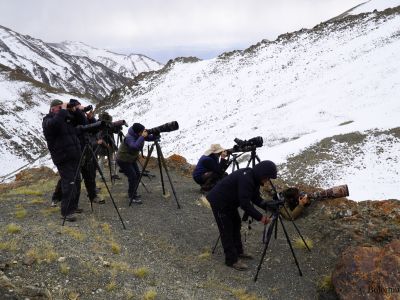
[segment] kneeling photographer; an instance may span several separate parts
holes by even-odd
[[[271,161],[262,161],[251,168],[238,169],[218,182],[214,188],[210,191],[206,197],[210,203],[220,234],[221,240],[225,255],[225,264],[237,270],[247,270],[247,265],[242,262],[241,259],[251,259],[252,256],[244,253],[241,237],[241,218],[238,211],[239,206],[247,215],[264,224],[269,223],[269,218],[265,215],[261,214],[258,210],[254,208],[253,203],[262,209],[266,209],[266,202],[261,198],[260,191],[260,186],[264,186],[271,179],[276,179],[277,175],[277,166]]]
[[[154,141],[155,137],[150,133],[149,135],[143,124],[138,123],[134,123],[129,129],[127,134],[119,147],[117,154],[117,163],[122,171],[128,178],[128,182],[129,186],[128,191],[128,195],[129,201],[135,204],[142,204],[142,202],[139,195],[137,195],[135,190],[139,183],[140,172],[139,168],[137,164],[137,160],[139,156],[140,151],[142,151],[145,141]]]
[[[212,144],[210,148],[203,154],[199,160],[192,174],[192,176],[195,182],[200,185],[202,192],[208,192],[215,186],[218,181],[224,177],[226,169],[228,165],[228,161],[227,158],[229,153],[218,144]]]

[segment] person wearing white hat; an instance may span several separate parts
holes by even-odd
[[[206,192],[212,189],[218,181],[224,177],[225,173],[228,163],[228,152],[218,144],[212,144],[208,150],[202,155],[197,164],[195,169],[192,174],[194,181],[201,186],[201,191]]]

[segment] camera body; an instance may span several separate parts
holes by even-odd
[[[249,152],[254,150],[259,147],[263,147],[263,139],[261,136],[257,136],[252,138],[248,140],[242,140],[237,138],[233,139],[236,144],[231,149],[227,149],[227,152],[231,154],[233,153],[240,152]]]
[[[83,132],[94,133],[96,133],[103,130],[108,130],[113,133],[117,133],[121,131],[122,130],[122,126],[128,126],[125,120],[119,120],[114,122],[98,121],[91,124],[85,125],[80,125],[76,128]]]

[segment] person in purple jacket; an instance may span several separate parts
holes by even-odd
[[[135,123],[129,128],[128,133],[120,146],[117,153],[117,162],[122,172],[128,177],[128,181],[129,185],[128,192],[129,201],[135,204],[142,204],[140,197],[140,195],[136,194],[136,190],[139,182],[140,172],[139,168],[137,164],[137,160],[142,149],[145,141],[153,141],[154,139],[153,135],[149,135],[147,131],[143,125],[139,123]]]

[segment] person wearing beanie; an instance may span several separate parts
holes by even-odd
[[[219,181],[216,185],[206,196],[211,206],[220,234],[221,240],[225,255],[225,264],[237,270],[245,270],[249,267],[241,260],[246,259],[252,259],[252,256],[244,253],[241,237],[241,219],[238,210],[239,206],[248,216],[264,224],[270,223],[270,219],[265,215],[261,214],[253,205],[254,204],[263,209],[267,208],[267,202],[262,199],[260,193],[260,187],[268,183],[270,179],[277,179],[277,169],[275,164],[271,161],[266,160],[259,163],[252,168],[246,168],[237,170]]]
[[[43,119],[42,125],[43,131],[51,157],[58,170],[60,177],[60,183],[61,191],[58,191],[58,197],[61,197],[61,214],[68,221],[75,221],[77,217],[73,214],[79,211],[78,207],[80,192],[80,176],[75,177],[81,154],[81,149],[77,131],[72,121],[73,117],[67,109],[67,104],[57,99],[53,99],[50,104],[50,111]]]
[[[130,203],[138,204],[142,204],[140,197],[136,192],[137,188],[139,184],[140,171],[137,162],[139,155],[143,148],[145,141],[154,141],[155,139],[153,135],[149,135],[144,125],[138,123],[134,123],[128,130],[128,132],[123,141],[120,145],[117,154],[117,162],[122,172],[127,176],[128,180],[128,197]]]
[[[212,144],[208,150],[201,156],[192,174],[192,176],[195,182],[200,185],[202,192],[207,192],[213,188],[218,181],[224,177],[226,169],[228,165],[228,159],[227,161],[228,154],[226,150],[222,148],[220,144]]]

